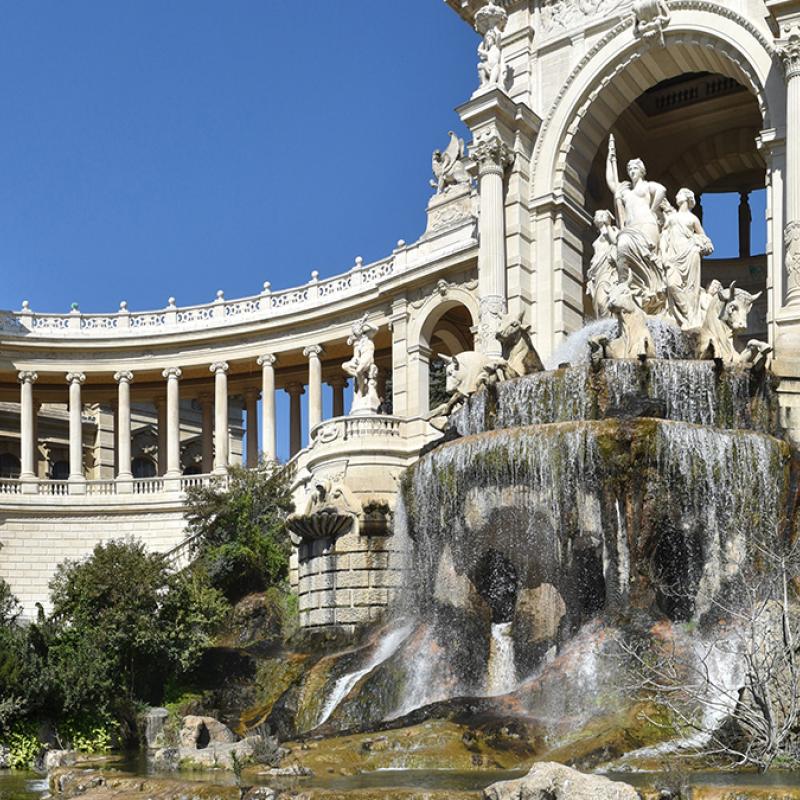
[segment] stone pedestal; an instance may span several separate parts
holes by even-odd
[[[422,238],[429,238],[461,224],[468,220],[477,218],[477,198],[469,185],[463,184],[446,189],[443,193],[434,195],[430,200],[427,207],[427,226]]]

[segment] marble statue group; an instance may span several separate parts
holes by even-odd
[[[648,179],[645,164],[638,158],[627,164],[627,180],[620,180],[615,141],[611,135],[606,166],[606,182],[614,198],[614,210],[599,210],[593,215],[597,235],[593,245],[593,255],[587,276],[587,292],[591,296],[595,317],[616,317],[620,325],[619,338],[611,342],[599,337],[591,342],[593,352],[600,357],[627,358],[655,356],[654,347],[646,326],[647,316],[673,321],[685,333],[695,337],[697,357],[717,359],[729,364],[761,362],[768,351],[768,345],[753,340],[741,354],[733,346],[733,334],[746,328],[746,313],[758,297],[732,285],[725,290],[716,280],[705,289],[701,284],[702,258],[712,254],[715,248],[694,211],[696,199],[691,189],[681,187],[672,206],[663,185]],[[734,303],[739,313],[730,313],[729,303]]]

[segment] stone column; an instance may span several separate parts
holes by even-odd
[[[201,469],[204,474],[209,474],[213,471],[214,435],[214,417],[213,396],[209,394],[204,394],[199,396],[198,400],[201,407],[202,421],[201,425],[202,433],[202,464]]]
[[[751,255],[751,233],[752,213],[750,205],[750,191],[741,191],[738,213],[739,253],[739,258],[749,258]]]
[[[782,39],[779,43],[781,56],[784,62],[787,87],[786,151],[786,199],[785,216],[786,224],[784,237],[786,290],[785,305],[794,306],[800,305],[800,15],[781,25]]]
[[[70,470],[69,481],[72,485],[69,492],[77,494],[85,493],[85,478],[83,468],[82,416],[81,386],[86,380],[85,374],[77,372],[69,372],[66,377],[69,387],[69,442]]]
[[[303,350],[303,355],[309,359],[308,404],[308,418],[309,438],[313,428],[322,421],[322,368],[320,358],[323,348],[318,345],[310,345]]]
[[[302,430],[301,409],[301,397],[304,393],[304,388],[302,384],[298,382],[293,382],[286,385],[285,390],[290,395],[290,457],[293,457],[301,448],[301,434]]]
[[[166,417],[167,427],[166,468],[165,477],[174,479],[179,477],[181,473],[180,456],[180,406],[179,383],[182,373],[181,368],[174,367],[163,370],[162,375],[167,381],[166,394]]]
[[[226,362],[216,362],[210,366],[210,371],[215,375],[215,398],[214,402],[215,412],[215,439],[214,472],[222,475],[227,471],[229,463],[228,397],[227,374],[229,366]]]
[[[118,460],[117,488],[120,493],[132,493],[133,485],[131,446],[131,411],[130,388],[134,377],[131,371],[120,371],[114,374],[114,378],[118,385],[117,416],[116,414],[117,427],[116,431]]]
[[[37,487],[34,458],[34,454],[36,446],[35,433],[35,411],[33,395],[33,385],[38,379],[37,373],[32,371],[21,371],[18,375],[20,386],[20,456],[21,468],[20,477],[23,493],[34,493]]]
[[[249,389],[244,392],[247,421],[246,438],[246,466],[251,469],[258,467],[258,417],[257,412],[258,390],[254,389]]]
[[[33,440],[34,444],[33,453],[33,470],[36,477],[39,478],[40,460],[39,433],[39,416],[42,404],[39,402],[34,402],[33,415],[33,423],[34,431]]]
[[[408,416],[424,416],[430,409],[429,393],[430,389],[430,360],[432,353],[431,349],[421,344],[416,344],[408,346]]]
[[[157,416],[157,475],[162,476],[166,473],[167,467],[167,425],[166,398],[162,396],[154,399],[154,404]]]
[[[272,354],[264,354],[258,358],[257,362],[262,368],[262,453],[264,458],[272,462],[277,461],[275,398],[275,370],[274,366],[277,360],[276,356]]]
[[[332,410],[332,414],[334,418],[344,416],[344,391],[348,384],[346,377],[336,377],[327,381],[332,388],[333,395]]]
[[[497,134],[489,134],[478,139],[473,146],[472,155],[478,164],[480,204],[478,274],[479,283],[480,317],[478,335],[481,349],[487,354],[501,356],[502,347],[495,334],[507,309],[504,180],[506,169],[513,163],[514,153]]]

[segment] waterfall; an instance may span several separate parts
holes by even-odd
[[[412,624],[408,623],[387,633],[380,641],[366,663],[361,669],[344,675],[336,681],[321,711],[317,726],[322,725],[361,679],[367,675],[394,655],[412,631]]]
[[[514,689],[516,685],[516,671],[511,621],[502,623],[492,623],[491,630],[490,653],[488,667],[487,695],[492,696],[506,694]]]

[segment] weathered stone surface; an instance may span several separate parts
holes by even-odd
[[[183,718],[179,739],[181,748],[188,748],[200,750],[206,748],[211,745],[236,743],[237,736],[222,723],[212,717],[191,715]]]
[[[639,796],[635,789],[629,785],[613,781],[601,776],[585,774],[557,763],[543,762],[535,765],[525,777],[515,780],[496,783],[486,789],[483,796],[486,800],[639,800]]]
[[[230,743],[216,743],[202,749],[197,750],[192,748],[180,748],[179,754],[180,764],[196,768],[218,768],[233,769],[235,756],[240,762],[246,762],[252,760],[255,755],[260,742],[260,737],[247,737],[241,741]]]
[[[75,764],[77,760],[77,752],[70,750],[48,750],[44,756],[43,765],[46,772],[49,772],[57,768],[71,766]]]

